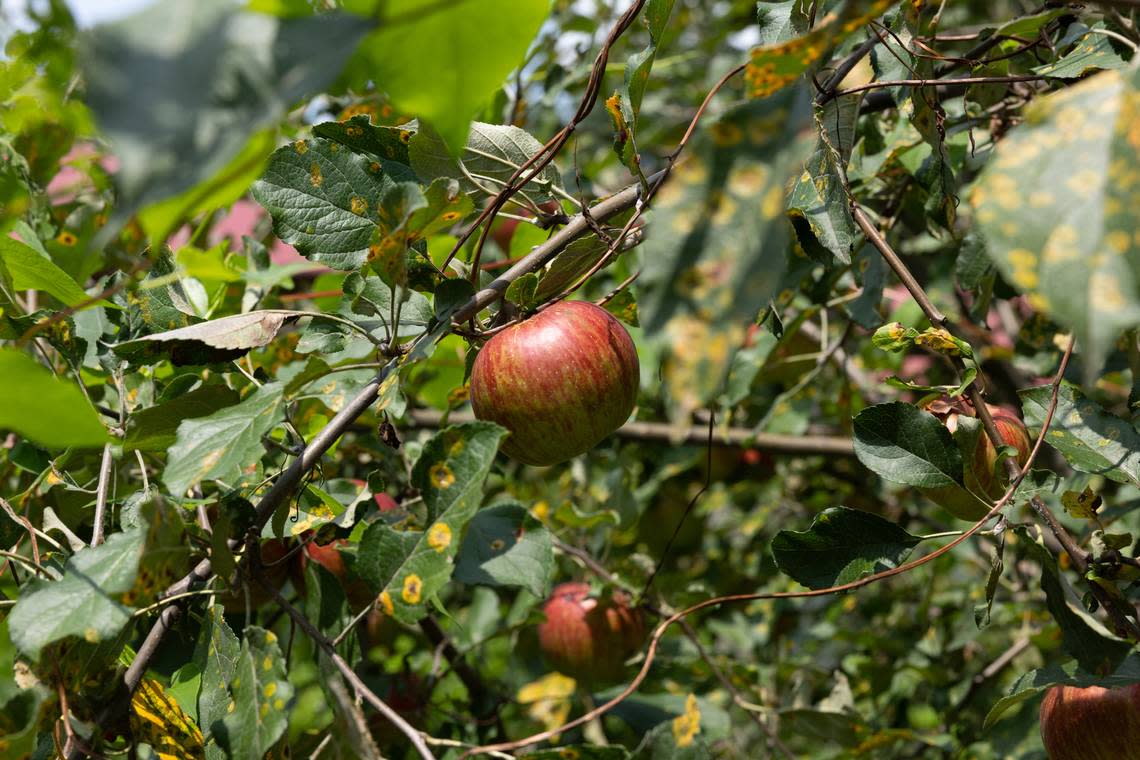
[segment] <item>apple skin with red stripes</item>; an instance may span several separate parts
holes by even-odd
[[[538,626],[539,645],[547,662],[558,671],[588,684],[613,682],[621,679],[625,669],[624,662],[639,650],[647,637],[643,610],[629,606],[629,596],[623,592],[614,592],[608,600],[592,597],[589,583],[569,582],[555,587],[543,608],[546,620]]]
[[[1040,713],[1040,727],[1043,742],[1050,760],[1121,760],[1140,758],[1140,683],[1118,688],[1055,686],[1049,689],[1042,703]]]
[[[471,377],[471,401],[476,418],[503,425],[510,433],[501,446],[501,452],[525,464],[542,466],[560,463],[586,452],[626,422],[633,410],[639,384],[639,363],[634,343],[622,324],[607,311],[589,302],[562,301],[493,336],[481,349],[473,365]]]

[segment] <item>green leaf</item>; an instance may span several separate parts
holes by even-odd
[[[1078,611],[1070,605],[1055,556],[1035,539],[1025,527],[1016,527],[1018,539],[1016,546],[1020,557],[1032,560],[1041,567],[1040,584],[1046,596],[1046,604],[1052,616],[1061,629],[1062,639],[1061,645],[1066,654],[1076,659],[1081,668],[1089,673],[1106,674],[1113,672],[1132,650],[1131,644],[1108,633],[1089,615],[1082,610]]]
[[[1108,413],[1094,401],[1085,397],[1077,386],[1063,382],[1059,389],[1057,406],[1045,440],[1060,452],[1075,469],[1085,472],[1100,474],[1118,482],[1140,486],[1140,434],[1126,421]],[[1026,423],[1034,434],[1039,431],[1051,402],[1051,389],[1045,386],[1020,391]]]
[[[822,135],[826,129],[827,142],[821,136],[813,154],[806,162],[790,194],[787,207],[801,240],[807,248],[813,243],[824,248],[839,264],[851,264],[856,242],[862,239],[851,214],[849,202],[836,163],[846,170],[856,138],[856,125],[863,100],[862,92],[829,100],[823,107],[817,107],[815,117],[817,129]],[[853,84],[866,83],[871,77],[870,65],[864,62],[852,72],[857,75],[865,71],[867,76],[858,76]]]
[[[163,481],[171,494],[181,497],[191,487],[206,479],[230,480],[235,487],[242,470],[258,461],[265,451],[260,438],[278,422],[283,396],[283,384],[271,383],[262,386],[237,405],[223,409],[205,417],[183,421],[178,427],[176,443],[168,450],[168,463],[163,475]]]
[[[377,216],[382,198],[396,187],[396,183],[414,179],[409,170],[401,170],[399,164],[379,162],[366,156],[354,153],[336,142],[318,138],[296,142],[279,149],[272,156],[264,174],[251,188],[252,195],[273,217],[275,234],[284,241],[293,245],[306,258],[340,270],[359,269],[367,259],[369,246],[382,224]]]
[[[863,464],[880,476],[889,481],[927,488],[937,488],[963,484],[963,461],[959,449],[950,433],[936,417],[909,404],[898,401],[869,407],[854,417],[854,446],[856,455]]]
[[[51,259],[16,239],[3,235],[0,240],[0,278],[8,280],[14,290],[41,290],[51,295],[68,306],[74,306],[88,300],[88,296],[72,277],[54,263]]]
[[[249,350],[267,345],[275,336],[290,313],[285,311],[265,310],[219,318],[111,345],[115,353],[135,363],[153,364],[168,358],[174,365],[195,365],[227,362],[246,354]]]
[[[1128,63],[1114,47],[1109,37],[1101,32],[1107,28],[1100,22],[1093,25],[1091,29],[1077,21],[1057,47],[1063,49],[1071,44],[1073,48],[1060,58],[1031,68],[1032,72],[1040,75],[1071,79],[1077,79],[1094,70],[1100,69],[1104,70],[1121,69],[1127,67]]]
[[[635,138],[641,105],[658,47],[674,5],[674,0],[649,0],[643,12],[643,18],[650,37],[649,45],[641,51],[629,57],[626,65],[624,84],[605,104],[615,124],[615,138],[614,149],[622,163],[644,183],[644,175],[641,168]]]
[[[56,377],[29,356],[13,349],[0,349],[0,421],[0,429],[13,431],[26,438],[46,447],[54,448],[75,447],[92,448],[101,446],[109,440],[107,432],[90,402],[76,386]]]
[[[559,294],[574,283],[602,258],[609,246],[595,234],[591,234],[571,242],[552,262],[542,275],[535,296],[538,302],[543,302]]]
[[[512,70],[523,63],[523,56],[550,9],[547,0],[482,0],[478,3],[439,3],[435,0],[400,0],[384,4],[380,26],[362,45],[361,74],[378,83],[397,107],[430,122],[455,154],[461,147],[471,118],[505,80]]]
[[[1083,363],[1089,384],[1121,332],[1140,323],[1140,243],[1133,234],[1140,222],[1140,211],[1134,200],[1135,182],[1125,169],[1140,162],[1137,146],[1128,139],[1136,118],[1133,104],[1139,95],[1140,73],[1103,72],[1065,89],[1036,99],[1026,111],[1026,121],[1013,129],[998,143],[994,155],[969,195],[988,250],[1005,279],[1029,297],[1031,305],[1074,331],[1085,356]]]
[[[404,622],[414,623],[427,613],[427,604],[443,587],[452,576],[452,563],[458,549],[460,536],[483,500],[483,484],[506,430],[491,423],[475,422],[444,429],[427,442],[413,469],[411,482],[420,490],[427,509],[427,530],[399,532],[380,522],[374,523],[363,534],[355,567],[358,573],[380,596],[380,603],[385,612]]]
[[[432,182],[439,178],[456,179],[465,193],[478,192],[488,196],[497,194],[518,168],[540,152],[543,145],[527,132],[515,126],[473,122],[464,148],[457,161],[438,134],[429,128],[422,129],[410,140],[409,153],[412,167],[423,181]],[[550,186],[561,186],[561,179],[552,162],[522,188],[522,193],[540,198],[550,198]]]
[[[1004,556],[1005,542],[1003,534],[997,541],[991,551],[990,568],[985,587],[985,601],[974,606],[974,618],[976,626],[980,629],[987,627],[991,620],[991,610],[996,593],[1004,568]]]
[[[552,536],[540,521],[532,517],[522,505],[515,503],[499,503],[483,509],[470,521],[456,560],[455,578],[465,583],[498,586],[521,586],[539,598],[545,598],[549,591],[555,567]]]
[[[776,565],[784,573],[803,585],[815,589],[844,584],[877,572],[897,567],[922,539],[907,532],[896,524],[870,513],[844,507],[832,507],[818,514],[807,531],[782,530],[773,538],[771,546]]]
[[[243,149],[252,133],[277,124],[302,96],[321,90],[333,81],[372,23],[357,16],[329,13],[294,19],[279,19],[242,10],[226,0],[201,0],[192,7],[157,3],[123,20],[98,26],[87,35],[84,74],[87,101],[122,165],[115,178],[120,189],[117,215],[124,220],[138,208],[181,193],[203,181],[217,177]]]
[[[293,694],[293,687],[286,675],[285,661],[274,633],[255,626],[245,628],[240,654],[228,685],[234,708],[225,715],[220,724],[213,725],[218,743],[228,751],[230,757],[262,758],[286,731],[289,714],[287,709]]]
[[[137,528],[125,532],[112,534],[99,546],[82,549],[67,560],[62,579],[50,581],[35,577],[24,586],[8,620],[13,643],[34,661],[39,659],[41,650],[49,644],[73,636],[92,643],[114,639],[131,620],[132,609],[119,601],[119,596],[133,588],[145,546],[146,528]]]
[[[518,278],[509,285],[504,295],[505,299],[517,305],[524,311],[531,309],[540,302],[536,295],[536,289],[539,283],[537,274],[530,272]]]

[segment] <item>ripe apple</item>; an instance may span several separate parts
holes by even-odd
[[[633,341],[619,321],[603,309],[589,302],[562,301],[495,335],[483,347],[474,362],[471,377],[471,400],[476,418],[496,422],[511,431],[500,450],[526,465],[553,465],[586,452],[627,421],[633,409],[639,384],[639,362]]]
[[[615,681],[622,677],[625,661],[639,650],[647,636],[643,611],[630,607],[628,595],[622,592],[614,592],[608,601],[592,597],[588,583],[572,582],[556,586],[543,608],[547,620],[538,626],[539,646],[550,665],[560,672],[587,683]]]
[[[985,431],[980,429],[972,454],[964,451],[964,486],[970,492],[994,502],[1002,496],[1009,482],[1004,469],[998,469],[998,453]],[[1024,466],[1033,445],[1026,427],[1013,409],[986,404],[1003,441],[1017,450],[1017,463]],[[959,487],[920,489],[923,493],[956,517],[973,522],[984,516],[989,509],[980,501],[971,497]],[[953,408],[944,405],[930,409],[940,418],[952,434],[956,431],[961,415],[972,416],[973,409]]]
[[[1054,686],[1046,694],[1040,709],[1040,727],[1043,742],[1050,760],[1123,760],[1140,757],[1140,683],[1118,688]]]

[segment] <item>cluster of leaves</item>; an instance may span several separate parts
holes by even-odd
[[[549,672],[534,636],[551,585],[575,577],[641,591],[659,612],[734,593],[769,597],[711,609],[664,633],[647,678],[630,698],[532,757],[908,757],[934,753],[985,758],[1039,751],[1034,698],[1052,683],[1120,685],[1140,680],[1133,642],[1106,628],[1104,609],[1135,619],[1135,536],[1140,535],[1140,280],[1137,19],[1118,12],[1054,7],[1026,15],[1003,3],[775,2],[648,0],[624,36],[607,41],[613,10],[604,4],[511,0],[311,3],[299,0],[157,4],[129,18],[80,32],[62,0],[39,5],[10,32],[0,70],[0,389],[0,755],[39,758],[94,749],[173,757],[398,756],[415,750],[338,674],[334,651],[364,685],[431,738],[440,757],[550,729],[619,693]],[[464,385],[484,331],[567,295],[599,300],[630,328],[644,366],[636,418],[644,423],[568,464],[536,470],[496,456],[504,429],[471,419]],[[951,434],[926,408],[933,398],[971,393],[983,379],[988,398],[1015,407],[1048,444],[993,526],[948,554],[849,596],[773,597],[860,581],[901,564],[964,527],[923,495],[936,491],[992,503],[966,489],[981,426],[967,420]],[[935,323],[893,279],[879,247],[897,252],[947,319]],[[1059,551],[1032,498],[1076,535],[1083,563]],[[568,225],[568,218],[622,187],[630,202]],[[574,147],[551,159],[541,141],[574,119]],[[1055,398],[1049,385],[1069,336],[1079,348]],[[537,247],[550,254],[520,277],[501,273]],[[596,113],[582,93],[600,69],[604,92]],[[497,220],[482,213],[506,187],[513,193]],[[620,71],[593,68],[598,45]],[[859,217],[884,236],[877,247]]]

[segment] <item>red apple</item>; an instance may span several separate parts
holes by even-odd
[[[646,637],[644,616],[642,610],[629,607],[628,595],[615,591],[607,601],[590,596],[590,587],[587,583],[572,582],[556,586],[543,608],[547,620],[538,626],[539,646],[550,665],[560,672],[587,683],[615,681],[622,677],[625,661],[639,650]]]
[[[511,431],[500,450],[520,462],[535,465],[549,465],[568,460],[589,450],[627,421],[634,407],[639,381],[639,363],[634,343],[621,323],[604,309],[585,301],[562,301],[495,335],[483,346],[474,363],[471,376],[471,400],[476,418],[498,423]]]
[[[378,508],[382,512],[387,512],[398,508],[398,504],[391,496],[386,493],[376,493],[374,496],[374,500]]]
[[[964,486],[971,493],[995,502],[1003,495],[1008,483],[1004,467],[998,468],[998,452],[984,430],[979,430],[972,455],[964,452]],[[1026,426],[1012,409],[986,404],[1003,441],[1017,450],[1017,463],[1022,466],[1028,459],[1032,444]],[[973,522],[984,516],[988,510],[987,506],[958,487],[920,489],[923,493],[956,517]],[[973,416],[973,410],[964,406],[952,407],[942,402],[937,402],[929,409],[941,419],[952,435],[957,429],[961,415]]]
[[[1040,727],[1043,742],[1050,760],[1126,760],[1140,757],[1140,683],[1120,688],[1053,686],[1046,694],[1040,709]]]
[[[346,539],[336,539],[324,545],[312,541],[306,544],[300,555],[299,568],[302,579],[304,575],[304,568],[308,561],[321,565],[338,579],[351,608],[357,611],[372,603],[375,598],[364,581],[349,571],[340,550],[341,546],[348,546],[350,542]]]

